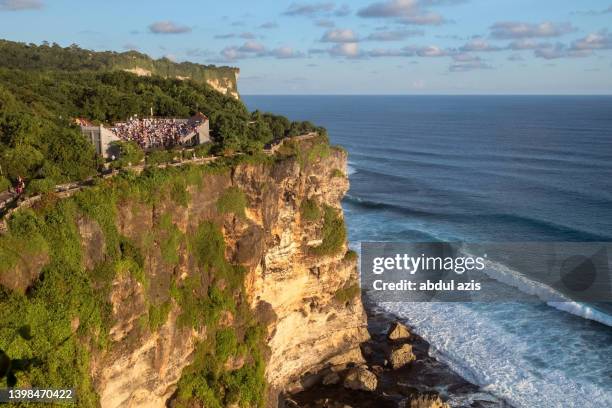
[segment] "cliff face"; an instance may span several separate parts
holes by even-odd
[[[116,223],[119,233],[143,250],[145,279],[139,279],[129,274],[119,274],[114,278],[110,294],[113,324],[109,331],[110,347],[103,352],[95,352],[89,367],[102,407],[164,407],[176,397],[177,383],[187,368],[194,360],[198,343],[207,339],[208,331],[206,325],[199,329],[184,327],[176,323],[182,308],[168,294],[173,282],[186,281],[193,278],[206,279],[198,270],[196,249],[187,244],[179,244],[175,264],[167,262],[163,236],[175,227],[177,234],[189,235],[203,222],[210,221],[220,226],[226,244],[225,259],[246,268],[244,280],[245,297],[257,320],[265,326],[266,360],[265,377],[269,391],[268,405],[274,405],[274,396],[280,391],[296,384],[303,373],[317,371],[323,364],[362,360],[358,345],[368,337],[365,325],[365,314],[359,297],[352,290],[358,280],[354,256],[346,256],[346,242],[340,242],[340,248],[332,253],[319,250],[326,240],[325,213],[341,212],[340,201],[349,186],[345,175],[346,153],[330,148],[325,154],[304,159],[286,158],[273,164],[241,164],[224,173],[205,175],[200,186],[188,186],[188,206],[178,205],[170,196],[151,207],[135,201],[126,201],[118,213]],[[99,224],[83,217],[78,223],[86,266],[92,268],[103,259],[105,250]],[[228,191],[241,191],[246,199],[244,216],[225,211],[219,204]],[[142,319],[152,321],[152,305],[167,304],[167,317],[154,327],[143,328]],[[237,312],[223,311],[220,326],[231,326],[242,317]],[[230,357],[224,366],[229,372],[244,365],[244,357]],[[320,210],[317,218],[303,211],[306,201]],[[166,231],[151,243],[151,231],[159,230],[162,223]]]
[[[237,87],[239,72],[238,68],[203,68],[183,71],[179,71],[172,77],[182,80],[190,79],[199,82],[205,82],[215,90],[225,95],[231,96],[237,99],[239,98]],[[157,69],[153,66],[145,68],[139,65],[131,68],[125,68],[122,70],[141,76],[150,76],[154,74],[164,76],[161,70]]]
[[[346,154],[340,151],[332,151],[330,156],[302,169],[296,160],[282,162],[268,171],[246,166],[238,168],[233,177],[233,182],[245,190],[251,203],[256,203],[250,215],[251,224],[243,238],[231,237],[239,251],[237,260],[241,262],[242,239],[259,246],[256,251],[247,250],[252,256],[246,262],[251,266],[246,286],[254,308],[261,303],[269,304],[276,317],[271,325],[272,332],[269,341],[271,356],[267,366],[266,377],[272,387],[281,388],[298,379],[300,374],[318,369],[321,364],[333,359],[335,363],[341,363],[343,359],[357,361],[361,358],[358,344],[369,337],[365,328],[365,316],[359,296],[347,300],[338,295],[357,282],[356,261],[345,256],[346,245],[336,255],[326,256],[312,255],[312,248],[319,245],[321,237],[321,223],[305,221],[300,207],[307,199],[341,211],[340,201],[348,189],[348,178],[335,175],[335,171],[346,169]],[[260,235],[261,243],[256,242]]]

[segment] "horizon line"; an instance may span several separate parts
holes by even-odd
[[[530,96],[539,97],[543,96],[550,97],[574,97],[578,96],[593,97],[612,97],[612,93],[604,94],[573,93],[561,94],[547,94],[543,93],[541,94],[531,93],[533,94],[526,93],[522,94],[520,93],[514,94],[510,93],[504,94],[439,94],[435,93],[427,94],[387,94],[365,93],[361,94],[355,93],[356,94],[346,93],[328,94],[324,93],[320,94],[303,94],[295,93],[297,94],[281,93],[240,93],[240,96],[390,96],[388,97],[397,96],[455,96],[459,97],[472,96],[478,97],[503,96]]]

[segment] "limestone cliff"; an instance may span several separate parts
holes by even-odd
[[[172,77],[182,80],[193,80],[197,82],[205,82],[215,90],[225,95],[228,95],[238,99],[239,97],[237,85],[239,74],[239,69],[235,68],[223,68],[209,67],[209,68],[179,71]],[[152,69],[143,68],[140,64],[130,68],[123,68],[124,71],[132,73],[141,76],[161,75],[159,70],[155,70],[154,66],[148,67]]]
[[[102,203],[87,204],[87,190],[72,199],[86,211],[75,211],[75,231],[82,255],[80,263],[90,276],[101,303],[109,305],[101,320],[108,322],[90,330],[81,306],[68,323],[80,346],[89,350],[88,370],[97,399],[102,407],[205,406],[206,393],[193,384],[202,380],[198,366],[207,366],[207,358],[220,355],[219,342],[230,334],[223,360],[211,371],[224,385],[223,405],[259,406],[256,398],[237,396],[230,374],[259,367],[253,352],[261,350],[267,393],[265,405],[276,406],[276,395],[288,387],[295,388],[303,374],[319,370],[323,365],[362,360],[358,345],[368,338],[365,315],[357,289],[356,257],[347,249],[340,203],[348,188],[345,152],[314,140],[292,144],[274,157],[202,169],[176,170],[168,184],[156,174],[148,175],[147,183],[128,177],[108,185],[123,185],[112,218],[109,211],[91,210]],[[256,324],[263,327],[263,340],[257,345],[242,346],[250,341],[249,330]],[[225,291],[237,287],[218,303],[198,300],[214,298],[210,290]],[[32,248],[32,253],[45,252],[35,259],[57,259],[53,250]],[[37,274],[30,271],[21,287],[36,286]],[[217,350],[208,354],[201,348],[217,336]],[[14,270],[21,270],[29,257],[15,260]],[[143,185],[158,189],[143,199]],[[212,259],[210,254],[220,248],[224,259]],[[95,339],[105,338],[103,347],[92,345]],[[238,275],[243,281],[233,282]]]
[[[137,241],[154,227],[156,217],[165,212],[172,212],[172,222],[184,233],[203,220],[212,219],[222,224],[227,247],[226,258],[247,267],[246,291],[250,306],[265,315],[270,353],[266,366],[266,378],[272,394],[298,379],[301,374],[316,369],[333,358],[340,363],[344,357],[354,361],[360,358],[358,344],[367,339],[364,311],[359,297],[343,301],[336,298],[336,293],[357,280],[355,259],[345,259],[346,247],[333,256],[318,256],[311,253],[312,247],[320,241],[320,222],[308,222],[301,219],[300,208],[304,200],[313,200],[320,206],[329,206],[341,211],[340,201],[348,188],[348,179],[333,173],[346,168],[346,154],[339,150],[330,150],[330,155],[303,167],[296,159],[285,159],[273,165],[239,165],[227,174],[206,177],[201,188],[190,190],[190,204],[184,209],[167,202],[151,210],[136,207],[126,208],[120,213],[119,228],[122,233]],[[190,363],[195,344],[205,333],[194,331],[182,331],[176,327],[176,310],[172,310],[167,321],[155,332],[141,333],[134,339],[134,325],[145,312],[145,293],[134,280],[114,281],[112,296],[117,323],[110,331],[115,344],[112,352],[96,360],[92,370],[103,407],[136,406],[163,407],[172,393],[184,367]],[[234,187],[244,192],[248,203],[244,217],[218,214],[217,203],[223,192]],[[161,280],[177,272],[165,268],[156,255],[146,258],[146,273]],[[180,255],[179,276],[189,275],[194,255],[185,250]]]

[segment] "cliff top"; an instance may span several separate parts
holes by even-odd
[[[174,62],[167,58],[154,59],[145,54],[135,51],[120,52],[108,51],[98,52],[81,48],[75,44],[68,47],[62,47],[56,43],[51,44],[44,42],[40,45],[9,41],[0,39],[0,53],[3,57],[0,61],[0,67],[24,70],[49,70],[106,72],[126,70],[137,74],[148,75],[155,75],[172,78],[188,78],[197,82],[226,81],[231,85],[231,92],[237,92],[236,76],[239,72],[238,68],[226,66],[205,65],[189,62]]]

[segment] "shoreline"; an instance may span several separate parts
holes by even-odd
[[[437,408],[454,407],[487,408],[513,408],[510,404],[485,391],[479,386],[463,378],[443,362],[429,356],[430,344],[416,333],[398,317],[383,311],[364,296],[363,302],[367,315],[367,324],[371,339],[360,346],[365,359],[365,364],[353,364],[353,366],[365,368],[376,375],[378,382],[374,390],[367,391],[347,389],[341,380],[351,369],[351,364],[346,368],[338,370],[327,368],[314,375],[314,384],[298,392],[289,394],[285,400],[285,407],[298,408],[352,408],[367,407],[388,408],[400,407]],[[390,367],[388,359],[392,351],[404,344],[411,345],[415,360],[399,368]],[[410,339],[389,340],[389,329],[398,324],[405,327],[410,331]],[[337,381],[324,385],[331,372],[339,374]]]

